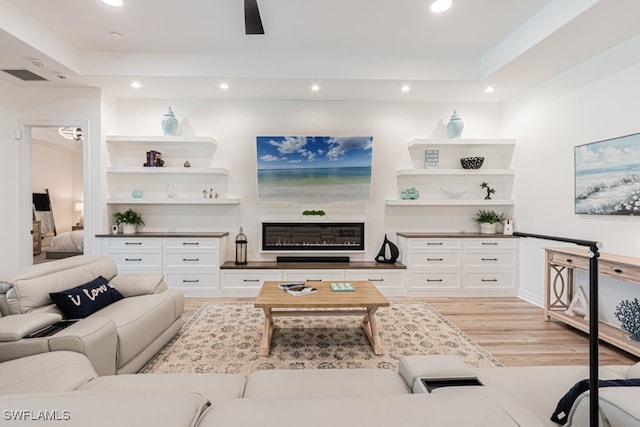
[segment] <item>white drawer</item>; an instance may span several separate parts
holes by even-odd
[[[372,282],[377,288],[395,288],[404,289],[404,270],[393,271],[383,270],[352,270],[350,269],[346,271],[346,281],[353,281],[364,280]]]
[[[219,249],[219,240],[214,238],[165,238],[165,248],[170,249],[178,249],[178,248],[187,250],[198,249]]]
[[[260,289],[264,281],[282,281],[282,275],[280,270],[245,270],[239,271],[235,270],[222,270],[223,289]]]
[[[174,288],[182,288],[186,287],[197,288],[204,288],[202,287],[218,289],[218,278],[217,274],[203,274],[181,273],[167,273],[165,277],[168,286]]]
[[[515,275],[511,272],[465,272],[463,278],[463,285],[464,289],[496,289],[513,288],[515,285]]]
[[[340,281],[345,280],[345,275],[344,270],[283,270],[283,280],[290,281]]]
[[[438,238],[410,238],[408,244],[408,248],[411,249],[458,249],[462,247],[462,239],[450,238],[436,239]]]
[[[409,253],[409,259],[408,263],[409,267],[417,268],[430,267],[457,267],[461,265],[461,254],[459,251],[453,252],[447,252],[413,251]]]
[[[514,251],[504,252],[494,252],[466,251],[464,254],[464,268],[473,267],[515,267],[516,263],[516,254]]]
[[[447,271],[440,272],[436,271],[432,272],[409,272],[408,285],[409,290],[445,289],[456,290],[460,289],[460,274],[456,271],[447,272]]]
[[[107,253],[114,261],[118,267],[132,268],[157,269],[158,273],[162,271],[162,255],[160,251],[151,252],[139,251],[141,252],[122,253],[119,252]]]
[[[165,268],[178,268],[201,267],[205,267],[218,268],[217,252],[191,252],[174,250],[172,251],[165,251],[165,263],[164,261]]]
[[[126,238],[106,238],[104,247],[107,251],[114,250],[125,250],[130,251],[135,250],[162,249],[162,240],[159,238],[142,238],[128,237]]]
[[[483,238],[472,238],[464,239],[463,245],[464,249],[516,249],[517,245],[517,239],[513,238],[484,239]]]

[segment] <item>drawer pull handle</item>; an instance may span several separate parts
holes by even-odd
[[[440,279],[427,279],[427,282],[441,282],[444,280]]]
[[[199,258],[183,258],[183,262],[195,262],[199,261]]]
[[[495,279],[481,279],[482,282],[496,282],[499,280]]]
[[[566,259],[567,264],[568,263],[572,263],[574,261],[571,259]]]
[[[614,272],[619,273],[619,274],[624,272],[622,271],[624,270],[618,269],[614,269]]]
[[[370,278],[366,280],[369,280],[367,281],[376,282],[382,282],[385,280],[382,278],[378,279],[374,279]]]
[[[142,261],[142,258],[125,258],[125,261],[138,261],[136,262]]]
[[[195,246],[199,245],[199,242],[183,242],[182,245],[195,245]]]
[[[498,261],[498,259],[496,258],[481,258],[482,261]]]
[[[142,245],[142,242],[125,242],[125,245]]]
[[[258,282],[261,280],[257,279],[243,279],[244,282]]]
[[[305,279],[305,281],[322,281],[322,279]]]
[[[443,258],[427,258],[427,261],[443,261]]]
[[[498,243],[496,242],[483,242],[480,244],[485,245],[498,245]]]
[[[441,242],[427,242],[427,245],[430,246],[441,246],[444,244]]]
[[[183,279],[182,282],[185,283],[197,283],[200,281],[197,279],[190,280],[184,279]]]

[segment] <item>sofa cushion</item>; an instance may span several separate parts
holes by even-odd
[[[82,385],[80,389],[97,391],[116,390],[145,390],[197,392],[210,401],[242,398],[246,379],[243,375],[235,374],[191,373],[174,373],[172,374],[134,374],[114,375],[98,377]]]
[[[11,286],[6,295],[7,303],[12,314],[27,313],[44,306],[51,305],[51,299],[48,293],[57,292],[86,283],[101,275],[109,280],[117,274],[117,268],[115,262],[110,257],[89,255],[82,255],[29,266],[24,268],[15,276],[7,281]]]
[[[411,393],[400,376],[393,371],[385,369],[338,369],[334,370],[320,369],[295,369],[291,370],[264,370],[251,373],[248,378],[244,398],[291,398],[386,395]]]
[[[50,298],[64,314],[69,319],[81,319],[86,317],[113,303],[123,299],[122,294],[113,287],[105,277],[99,276],[93,280],[76,287],[62,291],[50,293]]]
[[[67,351],[55,351],[53,352],[43,353],[8,361],[0,364],[0,394],[19,394],[41,392],[71,391],[76,389],[86,382],[98,376],[91,363],[85,356],[79,353]]]
[[[131,427],[149,426],[158,427],[195,427],[210,403],[197,393],[147,391],[143,393],[128,391],[77,392],[44,393],[0,396],[0,408],[6,408],[3,412],[3,421],[11,417],[30,416],[31,420],[9,423],[9,425],[60,425],[66,427],[106,426]],[[38,416],[48,416],[59,422],[47,422],[44,418],[34,419]]]

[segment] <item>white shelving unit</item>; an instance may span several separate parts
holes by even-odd
[[[109,196],[105,202],[109,205],[230,205],[239,204],[239,198],[228,195],[228,172],[226,168],[211,166],[217,143],[212,137],[174,136],[145,136],[113,135],[106,138],[109,155],[110,164],[106,169]],[[165,163],[163,167],[144,167],[147,152],[152,150],[160,152]],[[133,197],[133,190],[139,190],[143,193],[141,198]],[[190,167],[183,166],[188,160]]]
[[[515,139],[417,139],[409,142],[408,147],[414,167],[401,169],[396,172],[398,188],[398,198],[385,200],[388,206],[467,206],[476,208],[486,206],[498,206],[509,207],[515,204],[512,195],[515,172],[512,166]],[[463,169],[460,163],[462,157],[485,157],[483,165],[480,169]],[[437,169],[426,169],[424,165],[425,150],[438,150],[439,165]],[[400,198],[401,191],[413,187],[421,194],[418,200],[404,200]],[[480,186],[484,181],[497,191],[489,200],[484,199],[486,192]],[[458,198],[448,197],[447,192],[463,192]]]

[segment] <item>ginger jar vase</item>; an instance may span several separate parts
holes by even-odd
[[[179,123],[172,110],[169,106],[167,113],[164,114],[161,120],[161,125],[164,136],[175,136],[177,132]]]
[[[455,109],[447,125],[447,132],[450,139],[460,138],[464,127],[464,123],[458,115]]]

